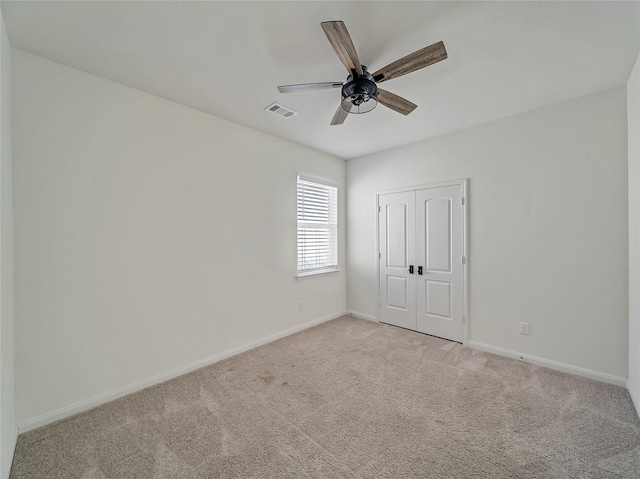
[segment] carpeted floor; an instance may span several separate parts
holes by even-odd
[[[207,478],[511,478],[640,478],[640,424],[626,390],[474,350],[447,341],[385,325],[346,317],[337,319],[73,417],[20,436],[11,474],[12,479]]]

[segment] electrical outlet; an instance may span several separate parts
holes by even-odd
[[[520,322],[519,325],[519,333],[525,335],[529,335],[530,333],[530,324],[525,322]]]
[[[304,309],[304,305],[302,301],[299,301],[298,304],[298,311],[303,311]]]

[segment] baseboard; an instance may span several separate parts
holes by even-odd
[[[375,322],[379,322],[377,318],[375,316],[355,311],[348,311],[347,313],[352,316],[357,318],[371,321]]]
[[[8,479],[10,476],[11,469],[18,438],[19,430],[16,425],[14,428],[14,433],[12,439],[12,443],[9,450],[4,452],[10,453],[11,459],[7,464],[7,469],[2,471],[2,479]]]
[[[304,323],[243,345],[166,372],[137,382],[116,390],[107,392],[86,400],[80,401],[53,411],[18,423],[19,433],[23,433],[46,425],[96,407],[111,401],[193,371],[287,336],[342,316],[349,314],[344,311]]]
[[[618,386],[626,388],[627,384],[627,379],[563,363],[520,353],[513,351],[473,341],[468,341],[467,346],[476,349],[500,355],[517,359],[551,369]]]
[[[640,397],[635,393],[634,388],[630,386],[629,382],[627,380],[627,390],[630,396],[632,402],[639,417],[640,417]]]

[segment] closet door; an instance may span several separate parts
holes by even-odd
[[[416,249],[417,331],[459,342],[463,341],[464,287],[464,267],[463,263],[464,243],[463,185],[453,185],[416,190]]]
[[[416,306],[415,241],[415,191],[408,191],[400,193],[387,194],[379,196],[379,244],[380,248],[379,259],[379,290],[380,294],[379,315],[380,321],[412,330],[416,330]],[[414,269],[413,274],[409,269]]]

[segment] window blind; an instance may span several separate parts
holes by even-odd
[[[297,184],[297,237],[298,271],[308,271],[332,268],[336,268],[338,263],[337,246],[337,187],[305,180],[299,177]]]

